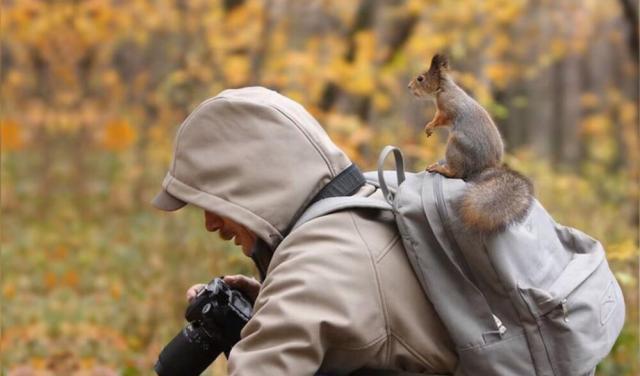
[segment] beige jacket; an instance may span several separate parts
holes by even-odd
[[[270,90],[256,87],[225,91],[200,105],[183,123],[178,131],[173,163],[154,204],[163,210],[175,210],[189,203],[230,218],[250,228],[274,250],[268,273],[254,307],[253,317],[242,332],[242,339],[232,350],[229,359],[229,375],[314,375],[317,371],[346,374],[363,367],[450,374],[455,367],[456,358],[451,341],[430,303],[425,297],[407,259],[391,214],[370,210],[347,210],[314,219],[287,234],[287,230],[320,189],[351,164],[347,156],[333,144],[317,122],[298,104]],[[380,192],[368,185],[362,187],[357,194],[382,199]]]

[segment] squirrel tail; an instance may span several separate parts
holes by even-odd
[[[469,184],[462,196],[456,203],[455,208],[462,223],[466,228],[485,234],[490,234],[502,231],[511,224],[519,222],[525,218],[533,201],[533,185],[530,180],[521,174],[504,166],[490,168],[483,171],[470,179]]]

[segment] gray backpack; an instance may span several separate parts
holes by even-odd
[[[388,202],[362,197],[331,197],[317,202],[307,209],[295,226],[329,213],[350,208],[369,208],[393,211],[408,257],[426,295],[433,304],[456,345],[459,362],[454,375],[556,376],[593,375],[597,364],[609,353],[623,326],[625,310],[622,292],[608,265],[603,248],[599,242],[578,230],[557,224],[536,199],[526,218],[519,224],[511,226],[501,233],[483,238],[460,229],[452,204],[465,189],[466,183],[459,179],[447,179],[440,175],[423,172],[405,174],[402,156],[398,148],[387,146],[380,155],[377,173],[365,173],[366,180],[382,190]],[[391,151],[395,154],[396,172],[382,170],[385,159]]]

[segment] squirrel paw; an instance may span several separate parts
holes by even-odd
[[[456,172],[452,171],[447,164],[444,164],[434,163],[427,168],[427,171],[433,173],[438,173],[448,178],[453,178],[458,177],[460,176],[457,176]]]
[[[426,171],[431,172],[437,172],[436,170],[439,165],[439,163],[437,162],[430,165],[426,168]]]

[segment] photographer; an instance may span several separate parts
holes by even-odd
[[[291,227],[310,204],[325,197],[353,195],[383,199],[378,189],[365,183],[361,173],[341,150],[332,143],[319,124],[299,104],[270,90],[254,87],[225,91],[198,106],[182,124],[177,134],[173,162],[153,205],[169,212],[191,204],[204,210],[207,231],[219,231],[222,238],[235,241],[255,263],[263,279],[262,284],[245,276],[227,276],[224,280],[230,287],[242,291],[249,301],[254,301],[253,315],[242,331],[240,341],[230,350],[229,375],[312,375],[317,373],[347,374],[365,369],[382,369],[444,374],[451,373],[457,360],[450,339],[431,304],[426,298],[408,261],[391,214],[368,209],[349,209],[314,219],[291,231]],[[204,285],[194,285],[186,293],[192,300]]]

